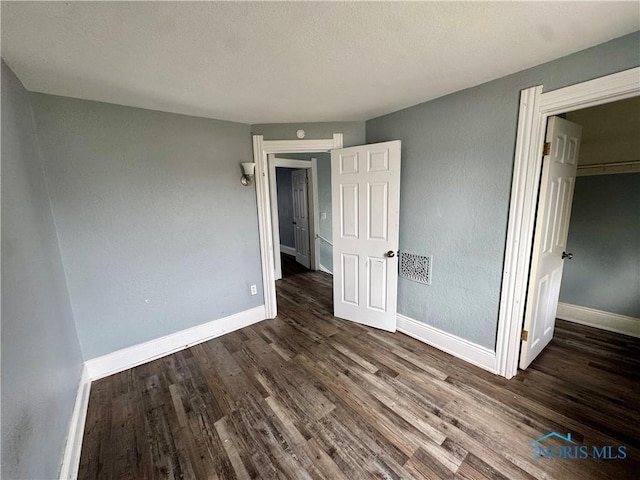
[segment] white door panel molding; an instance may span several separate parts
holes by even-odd
[[[525,369],[541,352],[552,339],[555,325],[555,320],[564,263],[568,232],[577,168],[582,126],[555,116],[549,119],[546,134],[546,141],[550,146],[548,154],[544,157],[538,204],[531,271],[525,312],[524,331],[527,332],[522,341],[520,360],[520,368]]]
[[[400,174],[400,140],[332,151],[332,180],[334,291],[334,316],[390,331],[396,331],[397,292]]]
[[[310,255],[310,234],[309,229],[310,223],[309,219],[308,196],[307,184],[308,180],[306,168],[292,171],[292,186],[294,235],[295,251],[296,261],[307,268],[311,268]]]

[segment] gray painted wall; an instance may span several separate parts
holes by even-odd
[[[1,476],[8,479],[57,479],[82,367],[82,357],[73,318],[39,149],[28,93],[3,60],[2,65],[2,116],[1,219],[2,295],[1,303],[2,325],[1,341],[2,383],[1,418],[2,459]]]
[[[84,358],[89,359],[263,304],[255,189],[241,186],[239,162],[252,159],[250,129],[248,125],[186,116],[42,94],[32,94],[38,135],[41,142],[72,304]],[[250,296],[250,284],[257,285],[258,295]]]
[[[365,144],[365,122],[320,122],[318,123],[292,123],[270,124],[255,124],[251,126],[252,134],[259,135],[263,135],[265,140],[297,140],[296,131],[299,129],[304,129],[306,134],[304,140],[315,139],[321,139],[332,138],[334,133],[343,133],[343,143],[345,147],[350,146]]]
[[[280,240],[279,244],[295,248],[295,237],[293,225],[293,202],[292,181],[291,174],[295,169],[291,168],[277,167],[276,171],[278,214]]]
[[[582,306],[633,317],[640,319],[640,173],[628,174],[604,175],[578,177],[576,182],[567,247],[575,256],[571,261],[565,261],[560,296],[561,302]]]
[[[319,212],[327,214],[325,219],[320,218],[319,223],[319,232],[322,237],[333,242],[332,227],[332,206],[331,183],[331,155],[328,153],[318,153],[311,155],[317,159]],[[333,247],[321,239],[320,244],[320,261],[321,265],[331,272],[333,272]]]
[[[495,346],[511,182],[520,90],[540,84],[548,91],[638,66],[640,62],[640,32],[583,51],[494,81],[365,122],[367,143],[402,140],[400,248],[408,252],[433,254],[433,278],[431,287],[400,279],[398,294],[398,312],[490,349]]]

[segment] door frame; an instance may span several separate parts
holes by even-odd
[[[255,184],[257,200],[259,238],[262,272],[262,279],[266,318],[275,318],[277,314],[277,307],[275,281],[275,273],[274,252],[271,211],[270,190],[270,177],[268,165],[268,155],[272,154],[328,152],[336,148],[343,148],[343,133],[334,133],[332,139],[294,140],[264,140],[263,135],[253,135],[253,157],[256,165],[255,172]]]
[[[307,204],[309,219],[310,260],[312,270],[318,270],[319,266],[319,252],[317,234],[319,230],[319,206],[317,180],[317,159],[313,158],[309,161],[276,157],[272,154],[268,154],[269,181],[271,204],[271,213],[274,257],[275,279],[282,278],[281,255],[279,228],[279,221],[277,191],[277,183],[276,168],[281,167],[307,170],[308,180],[308,200]]]
[[[496,344],[496,373],[509,379],[517,374],[520,346],[520,335],[523,323],[527,289],[531,268],[531,254],[533,243],[535,217],[541,172],[543,147],[548,117],[571,111],[608,103],[640,95],[640,66],[617,73],[552,91],[543,93],[543,86],[536,86],[521,91],[509,213]]]

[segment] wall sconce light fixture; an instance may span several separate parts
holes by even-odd
[[[253,183],[255,167],[255,163],[251,162],[242,162],[241,165],[243,171],[243,175],[241,179],[241,183],[245,186],[249,186]]]

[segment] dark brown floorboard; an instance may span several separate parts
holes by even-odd
[[[640,478],[640,434],[640,340],[558,321],[554,339],[528,370],[507,381],[403,335],[378,331],[332,317],[331,276],[306,270],[285,256],[283,280],[278,281],[278,319],[266,321],[98,381],[92,385],[80,467],[80,479],[214,478],[333,479],[387,478],[462,479],[611,479]],[[552,431],[568,434],[581,445],[627,445],[627,460],[533,459],[532,440]]]

